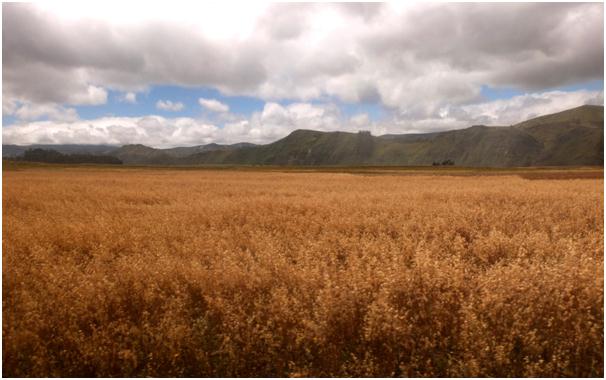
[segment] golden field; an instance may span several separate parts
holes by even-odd
[[[32,168],[3,171],[2,269],[3,299],[3,376],[307,376],[422,376],[603,376],[604,218],[603,175],[538,174],[478,175],[432,175],[430,171],[400,175],[386,174],[213,170],[69,168]]]

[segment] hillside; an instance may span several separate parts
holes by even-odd
[[[540,125],[551,125],[559,123],[568,123],[592,127],[597,125],[601,126],[603,122],[603,106],[593,105],[585,105],[560,112],[537,117],[514,125],[519,128],[527,128]]]
[[[111,152],[111,154],[117,157],[124,162],[128,164],[153,164],[170,165],[182,163],[189,157],[200,153],[222,151],[229,151],[247,147],[253,147],[257,145],[246,143],[241,143],[230,145],[223,145],[212,143],[211,144],[188,147],[180,147],[164,149],[157,149],[145,146],[140,144],[126,145]]]
[[[16,157],[23,156],[26,150],[35,149],[53,150],[63,154],[83,154],[102,155],[106,155],[118,148],[118,146],[110,145],[98,145],[76,144],[53,145],[51,144],[37,144],[24,146],[7,144],[2,146],[2,157]]]
[[[39,148],[29,149],[25,151],[22,157],[16,159],[27,162],[30,162],[64,164],[96,164],[117,165],[121,165],[122,163],[119,159],[113,156],[97,154],[70,153],[66,154],[50,149],[47,150]]]
[[[297,130],[280,140],[266,145],[226,151],[201,152],[185,158],[179,162],[190,164],[262,164],[273,165],[431,165],[435,162],[450,160],[461,166],[506,167],[510,166],[599,165],[603,163],[603,106],[583,106],[555,114],[543,116],[509,127],[474,126],[469,128],[436,133],[372,136],[367,133],[325,132],[306,130]]]
[[[350,133],[346,132],[324,132],[309,130],[297,130],[282,139],[266,145],[257,145],[245,143],[226,145],[213,144],[165,149],[157,149],[141,145],[126,145],[116,149],[106,146],[90,146],[92,151],[82,151],[91,154],[109,154],[116,157],[126,164],[161,165],[192,165],[215,164],[256,165],[431,165],[435,162],[451,161],[460,166],[493,167],[536,166],[603,165],[604,107],[586,105],[554,114],[540,116],[512,126],[502,127],[474,126],[464,129],[433,133],[374,136],[367,132]],[[3,145],[3,157],[19,155],[28,148]],[[82,146],[72,146],[72,151],[55,150],[64,153],[73,153],[74,147],[83,150]]]
[[[571,165],[571,163],[580,164],[603,164],[604,110],[603,106],[591,106],[587,105],[562,112],[528,120],[513,127],[524,132],[541,142],[543,148],[533,165]]]

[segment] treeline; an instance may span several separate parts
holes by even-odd
[[[443,161],[442,162],[438,161],[434,161],[432,164],[432,166],[452,166],[455,164],[453,160],[449,159]]]
[[[96,164],[110,164],[121,165],[123,162],[119,159],[115,157],[106,155],[78,154],[64,154],[54,150],[37,148],[25,151],[22,157],[16,159],[21,161],[50,163],[73,164],[87,163]]]

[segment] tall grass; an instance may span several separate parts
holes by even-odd
[[[469,177],[429,176],[366,176],[330,173],[272,173],[203,171],[66,169],[59,171],[32,169],[3,172],[3,376],[582,376],[603,376],[603,179],[527,180],[512,176]]]

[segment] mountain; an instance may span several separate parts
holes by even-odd
[[[82,154],[101,155],[105,155],[118,148],[118,146],[108,145],[101,145],[69,144],[61,145],[41,144],[37,144],[25,146],[7,144],[7,145],[2,144],[2,157],[15,157],[22,156],[26,150],[33,149],[53,150],[63,154]]]
[[[373,136],[368,132],[361,131],[357,133],[339,132],[324,132],[309,130],[297,130],[282,139],[266,145],[242,144],[224,145],[214,144],[166,149],[157,149],[141,145],[127,145],[103,153],[113,155],[126,164],[163,165],[192,165],[215,164],[256,165],[430,165],[434,163],[451,162],[459,166],[494,167],[533,166],[603,165],[604,149],[604,107],[586,105],[558,113],[537,117],[512,126],[494,127],[478,125],[463,129],[432,133]],[[13,146],[3,146],[3,154],[17,151]]]
[[[569,165],[603,165],[603,106],[582,106],[577,108],[555,114],[540,117],[508,127],[473,126],[465,129],[423,134],[372,136],[367,132],[350,133],[344,132],[323,132],[307,130],[297,130],[282,139],[270,144],[227,151],[200,152],[179,160],[183,164],[246,164],[269,165],[431,165],[435,162],[453,161],[456,165],[463,166],[495,167]]]
[[[176,164],[174,157],[165,152],[161,149],[157,149],[139,144],[133,144],[131,145],[125,145],[111,152],[111,154],[119,159],[126,164],[130,164],[139,165],[143,164],[148,165],[159,165],[163,164],[167,165]]]
[[[110,154],[118,158],[126,164],[145,164],[168,165],[181,164],[187,157],[204,152],[229,151],[247,147],[255,147],[255,144],[245,143],[240,143],[229,145],[224,145],[212,143],[211,144],[188,147],[180,147],[164,149],[157,149],[138,144],[132,145],[126,145],[112,151]]]
[[[248,143],[239,143],[228,145],[224,145],[213,143],[209,144],[190,147],[180,147],[165,149],[163,151],[172,157],[185,157],[194,154],[204,152],[220,150],[227,150],[236,149],[244,147],[252,147],[256,144]]]
[[[560,123],[569,123],[577,125],[582,125],[591,127],[596,125],[601,126],[603,123],[603,106],[593,105],[585,105],[553,114],[536,117],[515,125],[516,127],[525,128],[542,125],[552,125]]]
[[[16,158],[19,160],[30,162],[52,163],[65,164],[98,164],[121,165],[122,163],[119,159],[113,156],[94,154],[73,153],[69,154],[64,154],[54,150],[47,150],[39,148],[29,149],[25,151],[22,157]]]
[[[526,133],[542,143],[543,149],[533,162],[534,165],[559,165],[584,164],[603,164],[604,152],[604,111],[603,106],[583,106],[574,109],[540,117],[517,124],[513,127]]]

